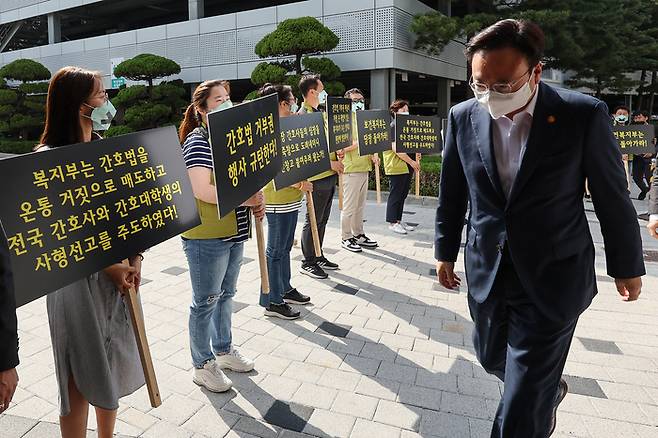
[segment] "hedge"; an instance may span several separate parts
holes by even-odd
[[[16,140],[0,139],[0,153],[15,154],[21,154],[25,153],[32,152],[38,141],[32,140]]]

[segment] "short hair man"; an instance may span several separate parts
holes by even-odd
[[[313,184],[313,190],[312,195],[320,242],[322,247],[327,223],[330,216],[333,199],[337,182],[337,173],[343,173],[343,166],[336,153],[330,153],[331,169],[309,179]],[[338,270],[338,264],[331,262],[322,253],[319,257],[315,255],[309,214],[307,213],[301,236],[301,246],[304,259],[300,268],[300,272],[313,278],[325,280],[328,276],[325,270]],[[305,75],[300,79],[299,88],[304,100],[297,114],[303,114],[315,112],[319,112],[318,106],[326,101],[327,95],[319,75]]]
[[[549,436],[555,428],[557,407],[567,393],[567,385],[561,376],[579,315],[588,307],[597,291],[594,264],[594,248],[582,199],[586,178],[604,237],[608,274],[613,278],[624,301],[636,300],[641,291],[641,276],[645,274],[641,241],[635,211],[627,193],[620,151],[612,134],[607,107],[602,101],[579,93],[554,88],[540,81],[545,36],[539,27],[529,21],[501,20],[471,39],[465,52],[472,65],[470,84],[476,97],[453,107],[449,115],[443,157],[436,222],[435,253],[439,282],[449,289],[461,284],[454,271],[468,200],[470,207],[465,255],[469,307],[474,323],[474,349],[484,369],[504,381],[504,392],[494,420],[491,438],[537,438]]]
[[[378,243],[365,235],[363,221],[368,189],[369,172],[372,168],[373,163],[379,166],[379,159],[377,154],[361,156],[359,151],[356,124],[356,111],[365,110],[365,99],[362,91],[357,88],[352,88],[345,93],[344,97],[352,101],[353,144],[342,150],[345,154],[343,161],[344,168],[343,179],[343,208],[341,212],[341,247],[353,252],[362,252],[362,247],[372,249],[377,247]]]

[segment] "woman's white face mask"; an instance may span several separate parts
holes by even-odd
[[[94,107],[86,103],[82,104],[93,110],[90,115],[81,114],[82,116],[91,120],[92,122],[92,129],[96,131],[106,131],[110,126],[112,120],[117,112],[115,108],[112,104],[109,99],[106,99],[102,106]]]
[[[232,107],[233,106],[232,101],[228,100],[226,100],[216,107],[208,111],[210,112],[217,111],[221,111]]]
[[[497,119],[505,115],[513,112],[523,107],[529,102],[533,95],[534,90],[530,86],[530,78],[519,90],[509,93],[501,93],[489,90],[485,92],[474,92],[476,99],[483,107],[487,109],[493,118]]]

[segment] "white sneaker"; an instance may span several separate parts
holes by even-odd
[[[222,355],[217,355],[216,360],[219,367],[223,369],[229,369],[233,371],[240,372],[248,372],[254,369],[254,360],[244,357],[236,348],[231,348],[230,352],[226,354]]]
[[[396,224],[390,224],[389,226],[389,230],[399,234],[407,234],[407,232],[403,226],[399,223],[394,223]]]
[[[402,222],[401,224],[403,228],[407,231],[414,231],[416,228],[416,226],[411,225],[405,222]]]
[[[212,392],[224,392],[229,390],[232,386],[232,382],[219,367],[215,360],[210,360],[204,364],[204,367],[200,369],[194,367],[193,376],[193,382],[198,385],[203,387]]]
[[[343,248],[348,250],[352,252],[362,252],[362,250],[361,246],[357,243],[355,238],[350,238],[348,239],[342,240],[341,245]]]

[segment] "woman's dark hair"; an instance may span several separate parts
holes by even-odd
[[[97,81],[100,81],[100,73],[76,67],[68,66],[61,69],[54,75],[49,84],[46,106],[46,118],[43,132],[40,139],[40,145],[46,145],[54,148],[77,143],[82,141],[82,127],[80,121],[80,108],[92,95],[95,89]]]
[[[624,105],[620,105],[614,108],[613,114],[617,112],[619,110],[623,110],[630,114],[630,111],[628,107]]]
[[[306,97],[308,93],[311,89],[317,89],[320,79],[320,75],[314,74],[304,75],[301,79],[299,83],[299,88],[302,96]]]
[[[489,51],[507,48],[512,48],[517,50],[525,56],[530,66],[533,67],[539,63],[543,57],[545,45],[545,37],[543,32],[537,24],[526,20],[506,19],[497,22],[483,30],[471,39],[468,43],[465,50],[465,54],[470,63],[475,54],[481,51]]]
[[[291,87],[287,85],[275,84],[265,83],[258,91],[258,96],[261,97],[267,96],[273,94],[277,94],[279,104],[280,103],[289,101],[294,96]]]
[[[402,108],[409,105],[409,102],[405,100],[401,99],[395,99],[397,100],[393,101],[389,108],[389,110],[392,115],[396,113]]]
[[[210,80],[204,82],[197,86],[193,94],[192,100],[191,104],[187,107],[184,117],[179,128],[179,139],[182,144],[190,133],[201,124],[202,119],[197,109],[207,110],[206,100],[209,98],[213,88],[217,86],[223,86],[222,80]]]

